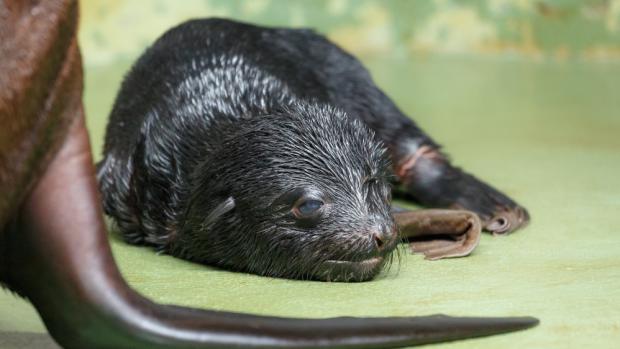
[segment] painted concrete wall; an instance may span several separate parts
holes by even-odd
[[[81,44],[88,64],[104,64],[119,58],[132,58],[168,28],[190,18],[216,16],[233,18],[268,25],[307,27],[315,28],[355,54],[367,56],[376,55],[403,56],[439,52],[454,54],[547,60],[620,61],[620,0],[410,0],[250,0],[88,0],[82,2]]]

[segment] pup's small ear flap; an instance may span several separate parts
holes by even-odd
[[[206,216],[202,223],[203,228],[207,228],[213,224],[222,216],[228,212],[232,211],[236,206],[234,198],[230,196],[223,201],[212,209],[210,213]]]

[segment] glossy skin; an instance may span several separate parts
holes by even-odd
[[[120,275],[111,256],[99,201],[91,155],[81,104],[81,67],[75,39],[76,7],[74,1],[49,1],[38,3],[0,1],[0,46],[0,77],[11,76],[0,81],[0,118],[4,127],[0,128],[0,141],[12,140],[0,146],[0,187],[13,195],[2,195],[0,241],[0,281],[32,302],[54,339],[65,348],[200,348],[244,347],[353,348],[388,348],[493,334],[530,327],[537,322],[531,318],[489,319],[463,319],[442,317],[366,319],[345,318],[318,320],[284,319],[191,309],[153,303],[129,288]],[[38,95],[32,91],[47,91]],[[17,158],[6,154],[21,154]]]
[[[387,263],[396,243],[396,224],[390,213],[390,177],[407,193],[428,206],[470,209],[480,216],[482,226],[498,234],[516,229],[527,221],[527,212],[501,193],[451,165],[433,142],[377,88],[359,61],[311,30],[260,27],[221,19],[205,19],[186,22],[166,32],[138,59],[124,81],[110,116],[103,157],[98,173],[105,211],[116,221],[124,238],[131,243],[151,245],[174,256],[229,269],[279,277],[343,281],[362,281],[374,278]],[[465,239],[465,245],[432,234],[434,244],[416,244],[413,251],[424,252],[432,259],[467,255],[477,244],[478,238]],[[316,210],[304,217],[298,208],[312,200]]]
[[[147,243],[154,241],[158,248],[171,254],[194,261],[264,275],[294,278],[347,281],[364,281],[372,278],[380,271],[398,242],[396,225],[390,214],[390,189],[386,179],[389,163],[384,151],[362,124],[337,110],[316,105],[291,104],[284,113],[267,111],[264,116],[233,121],[223,121],[205,128],[192,117],[188,126],[178,118],[159,112],[161,119],[145,122],[158,127],[149,128],[130,159],[121,158],[116,151],[110,152],[100,167],[99,175],[106,211],[120,223],[121,230],[132,242]],[[129,177],[130,185],[126,190],[116,191]],[[340,166],[326,168],[331,162]],[[192,130],[191,134],[178,129]],[[113,130],[108,139],[115,137]]]

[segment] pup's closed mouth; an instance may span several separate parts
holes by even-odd
[[[380,269],[385,259],[381,256],[359,261],[335,260],[327,260],[324,264],[324,270],[327,271],[325,278],[326,281],[364,281],[372,279]]]
[[[336,265],[345,267],[358,268],[371,268],[379,264],[383,261],[384,257],[375,257],[360,261],[335,260],[329,260],[324,263],[332,266],[336,266]]]

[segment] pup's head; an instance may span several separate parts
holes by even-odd
[[[197,168],[191,179],[193,190],[186,212],[184,227],[172,243],[172,253],[193,260],[258,274],[282,277],[342,281],[363,281],[375,277],[388,262],[397,242],[397,229],[390,212],[389,160],[383,147],[368,127],[337,109],[311,104],[293,106],[275,115],[257,116],[236,121],[212,152]]]

